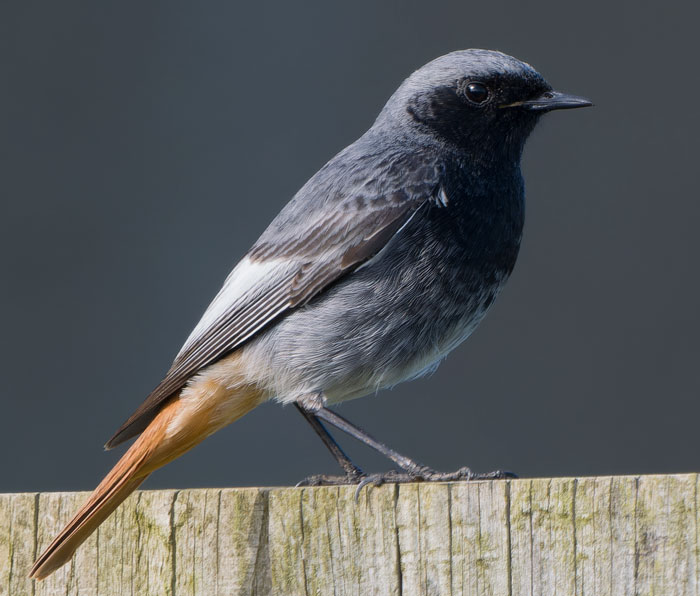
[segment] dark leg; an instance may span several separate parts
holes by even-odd
[[[409,474],[417,477],[432,470],[415,462],[409,458],[400,454],[374,438],[364,431],[333,411],[321,406],[318,410],[314,412],[315,416],[327,422],[377,451],[395,463]]]
[[[298,404],[298,408],[306,415],[310,415],[317,419],[323,420],[353,437],[379,452],[402,468],[405,472],[392,471],[384,474],[375,474],[361,477],[360,488],[367,483],[426,481],[445,481],[483,479],[493,479],[515,477],[513,473],[498,471],[482,474],[473,473],[469,468],[464,467],[453,472],[441,473],[422,465],[390,448],[373,437],[341,416],[322,405],[318,400],[308,404]],[[325,484],[349,483],[347,478],[342,478],[313,477]],[[345,468],[341,460],[336,457],[341,465]],[[340,449],[335,442],[331,436],[331,441]],[[326,433],[330,437],[326,430],[321,426]]]
[[[295,404],[299,411],[309,423],[331,453],[338,463],[344,469],[346,476],[346,483],[350,483],[359,482],[364,475],[361,469],[352,462],[314,413],[305,409],[300,404]],[[300,483],[305,485],[312,484],[316,484],[324,478],[323,476],[314,476],[304,480]]]

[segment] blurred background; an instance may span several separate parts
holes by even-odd
[[[102,445],[154,387],[229,271],[294,192],[329,158],[368,129],[387,98],[406,76],[430,59],[456,49],[479,47],[503,50],[533,64],[556,89],[590,97],[597,107],[546,116],[526,147],[527,222],[521,256],[510,282],[480,328],[429,377],[340,406],[338,411],[395,448],[437,469],[512,470],[525,477],[699,471],[698,443],[700,328],[698,146],[697,7],[684,3],[606,2],[393,2],[52,2],[44,0],[0,4],[0,328],[0,414],[1,492],[92,489],[124,449],[103,453]],[[148,479],[146,488],[293,484],[309,474],[336,471],[334,462],[295,409],[268,403]],[[387,462],[339,433],[340,440],[360,465],[374,472],[388,468]]]

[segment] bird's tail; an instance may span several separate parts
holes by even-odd
[[[94,491],[87,501],[74,517],[37,559],[30,572],[30,578],[43,579],[68,561],[75,551],[120,504],[155,470],[184,453],[223,426],[239,418],[262,402],[262,392],[253,386],[241,385],[232,391],[230,385],[203,375],[164,407]]]

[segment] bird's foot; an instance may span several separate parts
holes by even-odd
[[[490,480],[512,478],[517,478],[516,474],[512,472],[498,470],[486,473],[481,473],[473,472],[469,467],[464,467],[452,472],[439,472],[427,467],[421,466],[410,472],[404,471],[393,470],[383,473],[363,475],[359,482],[358,490],[369,484],[377,486],[388,483],[431,482],[438,482],[484,480]]]
[[[354,485],[360,483],[365,476],[364,474],[349,473],[345,475],[326,475],[322,474],[314,475],[305,478],[296,484],[296,487],[319,486],[327,486]]]
[[[355,493],[355,501],[358,500],[361,491],[366,485],[380,486],[386,483],[434,482],[466,481],[479,480],[491,480],[513,478],[517,478],[516,473],[498,470],[486,473],[476,473],[466,466],[452,472],[439,472],[422,466],[410,472],[393,470],[389,472],[365,475],[361,479]]]
[[[464,467],[452,472],[439,472],[423,466],[417,466],[414,470],[408,471],[391,470],[383,473],[366,474],[350,473],[341,476],[337,475],[316,475],[310,476],[297,483],[296,487],[317,486],[358,485],[355,494],[356,502],[363,488],[368,485],[379,486],[389,483],[438,482],[508,479],[517,477],[516,473],[500,470],[484,473],[473,472],[469,467]]]
[[[430,482],[459,481],[482,480],[490,480],[514,478],[519,477],[514,472],[499,470],[483,473],[473,472],[469,467],[462,467],[455,471],[451,472],[439,472],[430,470],[423,477],[415,479]]]

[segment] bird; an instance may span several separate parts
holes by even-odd
[[[76,549],[151,473],[269,399],[296,406],[344,470],[339,477],[311,476],[308,483],[465,479],[479,477],[466,468],[442,474],[394,451],[328,407],[427,374],[474,330],[493,303],[515,266],[524,224],[524,185],[520,162],[525,142],[542,115],[554,110],[591,106],[589,99],[558,92],[530,65],[496,50],[468,49],[442,55],[412,73],[394,92],[366,133],[327,162],[293,197],[234,268],[173,361],[165,377],[104,446],[109,449],[133,438],[137,438],[66,526],[35,561],[29,576],[41,580],[71,559]],[[329,426],[349,434],[388,457],[401,470],[369,476],[345,454],[329,431]]]

